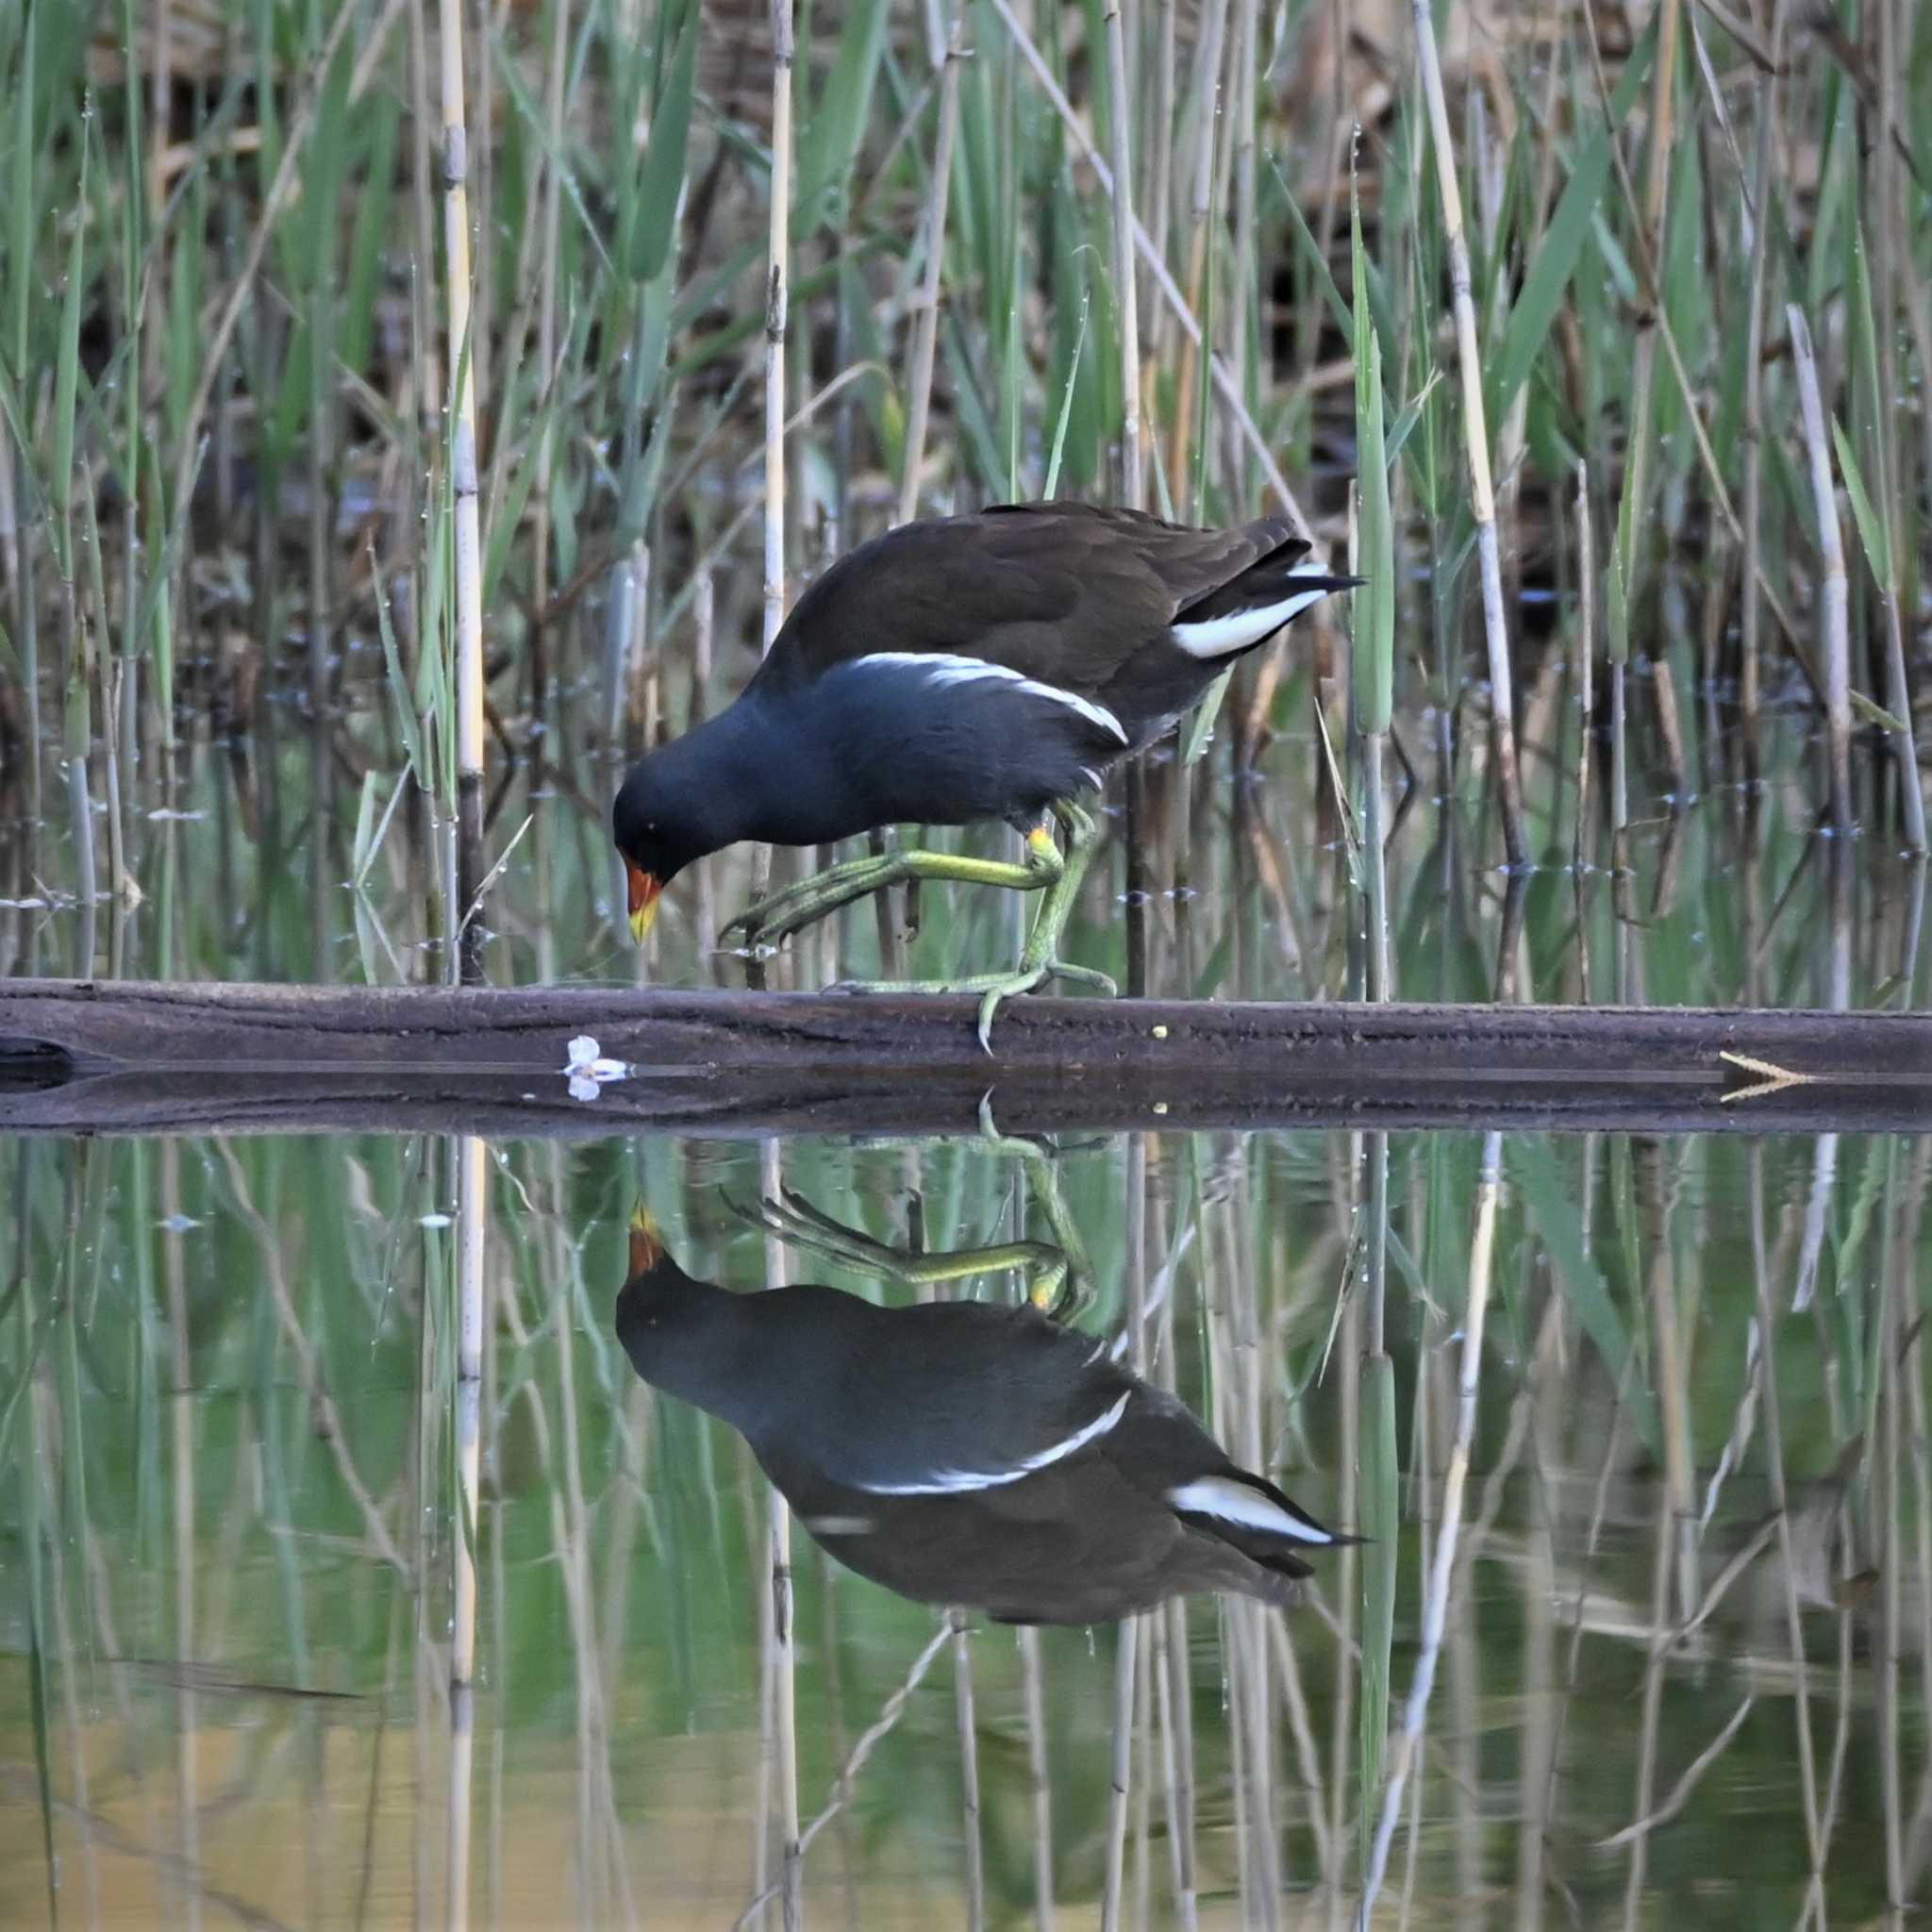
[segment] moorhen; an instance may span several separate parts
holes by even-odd
[[[1223,531],[1183,526],[1130,510],[1050,501],[905,525],[849,552],[806,590],[747,688],[728,708],[632,766],[613,804],[614,841],[626,865],[631,926],[641,943],[664,886],[692,860],[745,839],[788,845],[824,844],[890,824],[1008,821],[1026,836],[1019,864],[912,849],[844,862],[763,899],[730,923],[752,942],[778,940],[880,887],[917,877],[1044,891],[1017,971],[946,981],[928,990],[979,992],[982,1043],[999,1000],[1056,977],[1112,991],[1107,976],[1059,960],[1057,950],[1093,843],[1093,824],[1074,800],[1099,788],[1108,766],[1165,734],[1224,669],[1320,598],[1360,580],[1329,573],[1280,515]]]
[[[632,1227],[629,1276],[616,1303],[616,1332],[639,1374],[738,1428],[807,1530],[841,1563],[920,1602],[977,1607],[1001,1623],[1089,1624],[1134,1614],[1183,1592],[1230,1591],[1286,1607],[1310,1571],[1305,1553],[1355,1541],[1328,1531],[1268,1479],[1237,1467],[1180,1401],[1127,1372],[1103,1341],[1061,1324],[1034,1305],[956,1301],[886,1307],[828,1286],[798,1285],[741,1293],[691,1278],[668,1254],[656,1224],[641,1210]]]

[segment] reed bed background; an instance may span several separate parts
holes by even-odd
[[[829,977],[982,966],[1011,955],[1018,908],[964,892],[854,910],[767,963],[712,950],[769,856],[722,855],[679,882],[642,960],[628,946],[606,811],[625,758],[725,701],[818,565],[902,517],[1059,492],[1228,521],[1285,503],[1368,587],[1295,627],[1114,796],[1071,954],[1140,988],[1194,994],[1923,1006],[1932,218],[1932,19],[1905,0],[1617,7],[740,4],[33,4],[0,33],[0,972],[338,980]],[[692,1270],[749,1286],[799,1268],[720,1206],[788,1183],[889,1241],[977,1241],[1017,1208],[1012,1173],[981,1150],[491,1146],[467,1139],[18,1144],[0,1153],[9,1227],[0,1305],[0,1576],[6,1911],[52,1919],[134,1881],[184,1919],[275,1895],[366,1915],[508,1916],[531,1863],[587,1922],[641,1918],[645,1876],[729,1840],[690,1907],[881,1922],[958,1896],[972,1924],[1096,1909],[1103,1924],[1345,1922],[1508,1893],[1518,1924],[1666,1912],[1814,1922],[1903,1911],[1929,1857],[1925,1149],[1920,1141],[1133,1136],[1059,1162],[1104,1293],[1095,1317],[1311,1507],[1373,1532],[1291,1623],[1203,1604],[1104,1638],[975,1636],[818,1568],[728,1435],[642,1393],[607,1333],[630,1194],[642,1191]],[[265,1840],[303,1866],[269,1884]]]
[[[1192,985],[1188,904],[1258,766],[1290,844],[1341,854],[1289,884],[1317,988],[1364,984],[1359,908],[1322,944],[1330,889],[1372,891],[1357,828],[1386,783],[1398,895],[1446,824],[1497,917],[1480,929],[1491,990],[1528,992],[1516,953],[1528,880],[1551,867],[1578,881],[1562,991],[1645,997],[1624,957],[1660,824],[1722,801],[1744,868],[1768,789],[1778,823],[1862,834],[1878,902],[1920,903],[1924,795],[1912,737],[1924,721],[1932,24],[1907,4],[1623,8],[1183,6],[774,8],[624,5],[92,7],[45,0],[0,23],[8,215],[0,249],[0,948],[43,971],[197,972],[162,904],[216,858],[192,814],[239,813],[218,858],[248,971],[298,978],[454,972],[448,932],[499,936],[497,976],[618,967],[614,882],[597,832],[621,757],[728,696],[792,590],[825,559],[901,517],[1050,492],[1123,499],[1208,522],[1287,504],[1338,557],[1351,541],[1355,477],[1374,591],[1299,626],[1188,734],[1193,777],[1170,761],[1124,794],[1127,952],[1137,978]],[[660,972],[689,974],[729,908],[704,880],[667,924]],[[848,921],[799,971],[869,966],[872,923]],[[307,929],[255,926],[255,875],[307,899]],[[458,790],[481,759],[482,827],[458,841]],[[574,935],[562,953],[516,943],[526,920]],[[976,943],[929,905],[946,952]]]

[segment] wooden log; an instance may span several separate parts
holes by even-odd
[[[975,1041],[972,1001],[917,996],[562,988],[460,990],[12,980],[0,982],[0,1130],[174,1132],[347,1128],[588,1136],[653,1128],[720,1136],[781,1132],[917,1134],[973,1130],[981,1096],[991,1091],[1004,1128],[1444,1126],[1674,1131],[1919,1130],[1932,1124],[1932,1015],[1760,1010],[1023,999],[1001,1009],[990,1058]],[[570,1041],[581,1035],[631,1071],[587,1101],[572,1098],[566,1070]]]

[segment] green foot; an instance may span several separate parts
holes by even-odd
[[[848,991],[972,993],[980,997],[977,1031],[982,1047],[991,1054],[991,1027],[1002,1001],[1057,979],[1112,996],[1117,987],[1108,974],[1058,959],[1059,943],[1096,842],[1096,826],[1088,813],[1069,801],[1051,808],[1064,837],[1064,849],[1057,845],[1044,821],[1028,832],[1020,864],[914,849],[852,860],[767,896],[726,924],[720,936],[741,930],[750,946],[774,943],[845,905],[891,885],[914,879],[953,881],[1041,892],[1041,902],[1017,970],[937,982],[845,983]]]
[[[1042,891],[1060,885],[1066,863],[1043,824],[1028,835],[1021,862],[1015,863],[907,848],[895,853],[849,860],[771,894],[741,912],[721,929],[720,939],[740,930],[750,947],[775,943],[851,903],[893,885],[917,880],[984,885],[1023,891]]]
[[[895,882],[891,858],[856,861],[849,866],[824,873],[775,891],[743,910],[720,929],[720,941],[735,931],[742,933],[746,946],[774,945],[820,920],[847,902]]]
[[[982,1047],[991,1054],[990,1032],[999,1007],[1006,999],[1032,991],[1052,979],[1087,988],[1110,998],[1118,992],[1117,985],[1109,974],[1053,958],[1036,966],[1024,965],[1012,973],[976,974],[943,980],[900,981],[843,981],[826,990],[855,993],[978,995],[980,1003],[976,1031]]]

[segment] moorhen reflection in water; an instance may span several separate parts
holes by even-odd
[[[1129,1373],[1105,1342],[1062,1324],[1035,1306],[953,1300],[888,1308],[831,1287],[805,1284],[741,1293],[687,1275],[641,1210],[632,1231],[630,1274],[615,1307],[618,1337],[642,1378],[731,1424],[812,1537],[848,1568],[918,1601],[980,1607],[1000,1623],[1079,1624],[1122,1618],[1186,1592],[1232,1591],[1283,1607],[1295,1599],[1307,1551],[1344,1543],[1264,1477],[1238,1468],[1181,1402]]]

